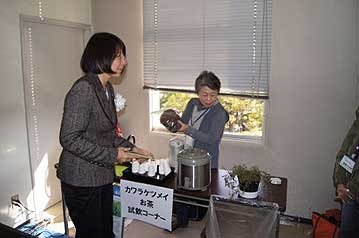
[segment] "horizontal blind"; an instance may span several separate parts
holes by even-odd
[[[179,1],[171,0],[144,0],[144,86],[157,89],[182,90],[194,90],[194,81],[201,71],[206,70],[212,71],[221,79],[222,85],[221,92],[236,95],[268,98],[270,69],[271,37],[271,0],[183,0]]]

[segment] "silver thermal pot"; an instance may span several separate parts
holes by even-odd
[[[210,154],[206,151],[202,149],[194,148],[190,148],[192,149],[187,149],[180,151],[177,157],[178,165],[178,188],[189,190],[201,190],[203,191],[207,189],[211,182],[211,158]]]

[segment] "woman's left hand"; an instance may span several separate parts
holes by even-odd
[[[146,155],[151,157],[154,158],[153,154],[149,151],[148,150],[137,147],[133,147],[132,150],[134,152],[140,154]]]

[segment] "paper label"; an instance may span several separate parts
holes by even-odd
[[[194,140],[191,136],[186,135],[185,138],[184,148],[187,149],[189,148],[193,148]]]

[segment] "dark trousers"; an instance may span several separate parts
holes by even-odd
[[[96,187],[79,187],[73,186],[63,183],[61,183],[63,194],[64,192],[65,202],[68,208],[70,216],[76,228],[76,238],[114,238],[113,227],[113,217],[112,213],[113,209],[113,189],[112,184]]]
[[[350,201],[348,202],[343,204],[342,209],[342,217],[339,235],[340,238],[355,238],[359,237],[359,205],[354,201]]]

